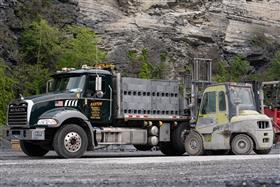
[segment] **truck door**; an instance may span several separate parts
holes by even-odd
[[[87,107],[87,116],[90,120],[92,124],[96,125],[97,124],[107,124],[111,122],[112,120],[112,81],[111,76],[105,75],[89,75],[87,79],[86,89],[85,94],[86,103]],[[99,83],[96,82],[98,81]]]

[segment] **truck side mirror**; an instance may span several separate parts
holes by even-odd
[[[97,92],[102,90],[102,77],[97,76],[96,79],[95,91]]]
[[[96,83],[95,87],[96,95],[98,98],[102,98],[104,95],[103,91],[102,90],[102,77],[97,76],[96,79]]]
[[[234,103],[236,106],[236,116],[239,116],[240,111],[239,110],[239,106],[241,103],[241,99],[240,98],[236,98],[234,101]]]
[[[51,90],[52,90],[53,85],[54,81],[55,80],[51,79],[47,81],[46,86],[46,93],[47,93]]]

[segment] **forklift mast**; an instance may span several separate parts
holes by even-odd
[[[191,102],[189,106],[189,107],[191,111],[191,116],[193,120],[197,119],[197,116],[201,100],[203,95],[203,91],[204,91],[206,87],[212,83],[212,59],[196,58],[193,61],[192,68],[192,72],[191,91]]]

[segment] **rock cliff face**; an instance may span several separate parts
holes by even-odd
[[[263,38],[280,43],[280,0],[52,0],[50,6],[45,10],[41,10],[44,16],[50,23],[61,26],[77,22],[92,27],[103,40],[101,47],[108,51],[108,62],[118,63],[119,69],[126,69],[129,62],[128,52],[133,50],[140,51],[144,48],[148,49],[149,61],[153,63],[158,63],[164,54],[169,65],[172,70],[167,77],[174,78],[194,57],[205,58],[210,58],[216,61],[223,59],[229,59],[238,54],[246,57],[256,69],[266,64],[268,64],[272,57],[271,53],[274,43],[268,47],[262,45]],[[18,56],[17,39],[22,29],[23,21],[19,7],[23,6],[28,7],[30,3],[39,2],[33,0],[0,0],[0,57],[10,64],[16,64],[20,61]]]
[[[42,0],[0,0],[0,58],[2,58],[9,64],[16,64],[20,63],[18,52],[18,37],[23,29],[23,25],[27,23],[26,20],[30,21],[35,18],[36,13],[41,14],[43,18],[48,20],[49,23],[62,27],[67,24],[75,23],[77,22],[78,12],[77,2],[73,0],[54,0],[50,1]]]
[[[271,57],[259,46],[252,44],[252,40],[262,37],[269,38],[274,41],[280,41],[280,0],[105,0],[77,0],[79,8],[79,16],[78,21],[93,28],[101,37],[104,43],[102,47],[108,51],[108,62],[118,63],[121,68],[130,62],[126,54],[131,50],[139,50],[145,47],[149,52],[149,58],[152,63],[158,63],[162,53],[167,54],[169,58],[170,64],[175,71],[169,75],[175,78],[177,72],[194,57],[205,58],[210,58],[216,61],[222,59],[227,59],[237,54],[247,57],[256,68],[268,62]]]

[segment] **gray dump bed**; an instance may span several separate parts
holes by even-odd
[[[115,84],[117,92],[115,95],[116,106],[118,106],[116,110],[116,118],[132,118],[136,119],[140,118],[159,119],[168,119],[172,120],[179,119],[183,119],[187,118],[179,114],[183,113],[180,109],[180,102],[182,99],[179,92],[179,81],[173,80],[146,80],[142,79],[125,77],[121,77],[118,75],[115,81]]]

